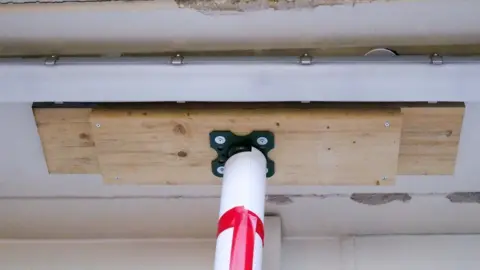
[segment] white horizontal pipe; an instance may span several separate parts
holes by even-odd
[[[480,82],[480,62],[460,61],[441,65],[433,65],[426,63],[337,62],[311,65],[269,63],[249,63],[237,64],[219,63],[175,66],[171,65],[146,63],[98,64],[92,63],[55,65],[54,66],[0,63],[0,102],[42,102],[47,101],[85,102],[184,101],[190,102],[199,101],[221,102],[226,101],[252,102],[285,101],[470,101],[480,101],[480,93],[477,89]]]
[[[225,167],[224,176],[222,180],[222,190],[219,217],[218,232],[216,245],[215,264],[214,270],[260,270],[262,267],[262,257],[264,238],[264,217],[266,181],[266,157],[258,150],[253,147],[251,151],[238,153],[227,160]]]

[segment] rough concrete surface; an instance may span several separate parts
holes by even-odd
[[[306,8],[314,8],[318,6],[345,5],[353,5],[361,3],[369,3],[383,0],[175,0],[179,7],[186,8],[190,8],[206,12],[213,11],[251,11],[267,9],[284,10]]]
[[[354,201],[360,203],[370,205],[381,205],[395,201],[406,202],[410,201],[412,198],[409,194],[405,193],[387,193],[383,194],[371,193],[363,193],[365,194],[357,193],[353,193],[350,198]]]
[[[292,199],[288,196],[284,195],[267,195],[266,198],[266,203],[269,203],[277,205],[284,205],[293,203]]]
[[[450,200],[450,202],[455,203],[480,203],[480,192],[454,192],[456,193],[451,193],[446,196],[446,198]]]
[[[381,1],[399,1],[397,0],[0,0],[0,4],[18,4],[41,3],[64,3],[81,2],[85,3],[106,2],[153,2],[169,4],[175,2],[179,8],[190,8],[204,12],[227,11],[249,11],[267,9],[285,10],[289,9],[306,8],[313,8],[319,6],[346,5],[350,5],[354,6],[355,4],[376,2]]]

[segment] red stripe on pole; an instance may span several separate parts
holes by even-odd
[[[252,270],[253,268],[254,245],[255,239],[255,233],[259,235],[262,240],[262,245],[264,245],[264,226],[261,219],[253,212],[242,206],[238,206],[231,209],[224,213],[220,218],[218,222],[218,226],[217,237],[225,230],[233,227],[233,234],[230,264],[230,270]]]

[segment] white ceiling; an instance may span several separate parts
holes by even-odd
[[[130,5],[118,6],[101,5],[94,7],[73,9],[39,5],[35,6],[9,5],[0,6],[0,54],[91,52],[114,53],[127,51],[134,52],[169,50],[263,49],[272,48],[378,45],[463,44],[480,42],[480,0],[426,0],[366,4],[351,6],[320,7],[314,10],[275,11],[269,10],[233,15],[206,15],[191,10],[172,8],[148,8],[132,9]],[[12,238],[175,237],[209,237],[214,235],[218,208],[219,186],[181,187],[104,185],[99,175],[48,175],[30,104],[26,103],[0,103],[0,237]],[[480,103],[469,103],[464,121],[455,176],[399,176],[396,185],[389,187],[269,187],[268,194],[285,194],[291,197],[292,203],[281,205],[267,202],[267,211],[281,216],[286,236],[412,233],[480,233],[480,204],[453,204],[444,197],[450,192],[465,191],[480,191],[478,156],[480,152]],[[412,195],[412,201],[375,206],[359,204],[349,199],[352,192],[406,192]],[[9,89],[2,88],[4,97]]]

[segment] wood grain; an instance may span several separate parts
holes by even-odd
[[[91,121],[100,169],[105,181],[109,183],[187,185],[220,184],[220,179],[212,175],[210,165],[216,154],[209,146],[208,133],[213,130],[231,130],[239,134],[245,134],[255,130],[272,130],[275,135],[276,147],[269,155],[276,163],[276,172],[268,184],[287,185],[376,185],[392,183],[397,173],[397,169],[402,119],[399,109],[304,109],[286,108],[230,109],[226,108],[212,109],[190,109],[157,108],[153,109],[99,109],[92,112]],[[390,123],[389,127],[384,126],[386,121]]]
[[[345,123],[341,119],[351,115],[352,109],[314,109],[306,107],[302,109],[283,108],[270,105],[263,109],[246,109],[217,106],[210,108],[180,109],[176,106],[162,106],[163,109],[129,110],[132,106],[126,105],[120,109],[95,111],[94,121],[90,121],[91,108],[35,108],[34,113],[49,172],[59,174],[78,173],[97,174],[101,173],[98,163],[95,141],[102,139],[101,146],[118,147],[118,153],[107,149],[103,156],[113,158],[105,164],[112,172],[106,180],[118,183],[130,183],[137,173],[133,170],[141,170],[142,174],[159,173],[153,164],[161,164],[178,168],[191,167],[192,171],[199,170],[214,157],[215,153],[203,146],[198,148],[200,142],[191,137],[199,132],[208,133],[210,129],[221,127],[231,128],[240,132],[246,132],[252,129],[269,129],[275,132],[277,139],[277,148],[284,144],[290,144],[280,151],[287,152],[294,144],[303,149],[311,142],[314,142],[312,150],[303,156],[314,160],[329,157],[319,164],[319,169],[328,171],[329,162],[346,157],[345,164],[353,161],[358,152],[365,148],[358,139],[350,145],[334,139],[336,135],[342,134],[345,138],[351,129],[358,128],[356,124],[348,129],[335,123]],[[402,126],[398,164],[398,175],[450,175],[454,173],[464,111],[464,107],[402,107]],[[277,149],[271,153],[272,158],[279,159],[290,172],[288,176],[275,181],[279,183],[296,184],[303,181],[295,170],[302,167],[301,161],[276,153]],[[116,175],[125,172],[111,170],[121,166],[121,161],[130,166],[130,172],[127,178]],[[323,177],[319,184],[342,184],[336,179]],[[100,128],[93,128],[99,138],[94,138],[91,127],[101,120],[103,122]],[[120,129],[119,138],[113,137],[106,141],[112,128],[114,132]],[[164,184],[180,184],[173,180],[176,173],[164,171],[173,175]],[[158,179],[151,177],[139,182],[157,183]],[[195,183],[200,180],[189,177],[184,183]],[[119,127],[109,127],[110,122],[128,129],[124,131]],[[368,116],[379,110],[362,110]],[[207,181],[218,184],[218,179],[208,177]],[[353,151],[345,154],[347,146]],[[332,131],[326,132],[326,124]],[[158,152],[163,153],[162,157],[158,157]],[[345,172],[341,177],[349,177]],[[130,164],[129,159],[137,160]],[[172,135],[176,126],[176,135]]]
[[[50,109],[33,109],[38,131],[41,140],[48,169],[50,173],[67,174],[75,174],[98,173],[98,164],[95,149],[95,144],[91,135],[89,118],[91,109],[69,109],[54,108]]]
[[[408,175],[453,175],[455,167],[458,147],[463,119],[464,111],[462,106],[457,108],[402,108],[403,122],[402,135],[399,162],[399,174]]]

